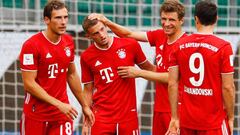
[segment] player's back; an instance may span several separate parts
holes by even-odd
[[[230,59],[232,52],[231,47],[229,43],[211,34],[207,35],[199,34],[194,34],[190,36],[185,38],[179,42],[179,50],[176,54],[177,61],[179,66],[180,74],[180,78],[184,85],[183,94],[183,101],[182,105],[183,109],[181,114],[183,125],[190,128],[203,129],[207,129],[217,127],[221,123],[224,116],[223,104],[222,97],[222,86],[221,73],[232,73],[232,65]]]

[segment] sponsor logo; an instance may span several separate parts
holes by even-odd
[[[49,78],[56,78],[56,74],[58,73],[58,65],[56,62],[55,64],[51,64],[48,66],[48,70]]]
[[[114,75],[112,70],[111,67],[107,67],[109,68],[105,68],[101,70],[100,71],[100,75],[101,75],[103,80],[106,80],[106,84],[107,83],[113,82],[113,80],[111,80],[111,77],[115,76]]]

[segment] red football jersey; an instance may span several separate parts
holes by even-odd
[[[36,82],[50,95],[65,103],[69,103],[66,88],[66,79],[69,63],[74,61],[74,43],[72,39],[69,35],[62,35],[60,41],[55,44],[51,42],[44,36],[42,32],[40,32],[29,39],[25,42],[23,46],[19,57],[20,61],[20,66],[23,71],[37,72]],[[30,95],[29,93],[26,93],[25,98],[24,107],[24,111],[25,115],[35,120],[48,121],[62,120],[69,119],[62,113],[61,113],[59,109]]]
[[[210,35],[198,34],[194,34],[178,42],[178,45],[170,57],[170,66],[179,66],[180,78],[180,82],[183,83],[182,94],[182,102],[180,114],[180,118],[181,126],[188,128],[202,130],[206,130],[220,127],[225,117],[223,101],[222,92],[222,85],[221,74],[233,73],[233,54],[232,49],[230,43],[223,40],[211,34]]]
[[[139,45],[138,42],[132,39],[124,38],[120,38],[114,37],[112,45],[107,49],[99,49],[96,45],[92,44],[87,50],[82,53],[81,58],[82,82],[85,83],[93,82],[95,89],[93,92],[93,111],[95,115],[96,121],[100,121],[106,123],[111,123],[122,122],[138,118],[137,117],[136,98],[135,83],[135,79],[131,78],[127,78],[123,79],[117,74],[117,68],[120,66],[134,66],[134,64],[140,64],[145,62],[146,58]]]
[[[170,44],[167,43],[168,36],[167,38],[167,36],[162,29],[158,29],[160,30],[150,31],[148,31],[147,34],[148,40],[151,46],[155,46],[156,50],[156,56],[157,72],[161,73],[166,72],[168,72],[169,62],[169,57],[170,53],[178,40],[178,39],[174,42]],[[156,89],[154,107],[154,111],[161,112],[171,112],[170,107],[170,105],[168,95],[168,85],[163,83],[160,83],[156,82]],[[179,37],[181,38],[187,36],[185,33],[184,34]]]

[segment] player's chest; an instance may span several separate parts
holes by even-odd
[[[159,70],[166,71],[168,68],[169,59],[171,52],[173,48],[173,45],[163,44],[159,44],[161,45],[156,46],[156,63]]]
[[[52,46],[46,46],[41,48],[39,55],[39,65],[40,67],[44,67],[49,68],[49,66],[53,66],[54,65],[58,67],[66,68],[71,60],[72,55],[73,55],[70,47],[61,45],[56,46],[50,45]]]
[[[117,72],[117,68],[120,66],[133,66],[135,62],[135,55],[126,48],[117,48],[119,49],[114,49],[109,51],[97,53],[96,54],[92,56],[91,60],[89,61],[90,65],[91,68],[93,72],[97,74],[100,72],[105,72],[109,70],[109,71],[113,72]]]

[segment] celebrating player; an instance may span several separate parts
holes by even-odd
[[[84,93],[85,93],[90,105],[92,106],[93,111],[96,120],[94,124],[91,129],[91,135],[138,135],[139,133],[137,113],[136,103],[135,78],[126,78],[124,79],[119,76],[117,72],[119,66],[134,66],[135,63],[140,67],[149,70],[153,70],[154,66],[148,62],[137,41],[129,38],[124,38],[110,37],[107,32],[107,28],[100,20],[94,19],[90,20],[87,16],[84,20],[82,25],[84,30],[89,38],[94,42],[81,56],[82,81],[84,84]],[[82,133],[84,135],[88,135],[88,128],[84,127]]]
[[[93,14],[88,18],[92,19],[97,18],[110,28],[115,34],[121,37],[128,37],[133,38],[137,40],[145,42],[149,42],[151,46],[156,46],[156,58],[157,70],[148,71],[144,70],[140,70],[136,68],[131,66],[123,67],[119,67],[119,74],[123,77],[142,77],[149,80],[156,81],[156,90],[154,106],[153,124],[152,131],[152,135],[164,135],[167,131],[171,117],[169,100],[168,99],[168,87],[167,83],[168,81],[168,77],[169,55],[175,43],[181,38],[185,37],[187,35],[183,32],[181,27],[184,21],[185,9],[183,5],[179,1],[175,0],[168,0],[161,4],[160,13],[162,29],[158,29],[153,31],[142,32],[136,31],[131,31],[124,27],[112,22],[102,15],[100,14]]]

